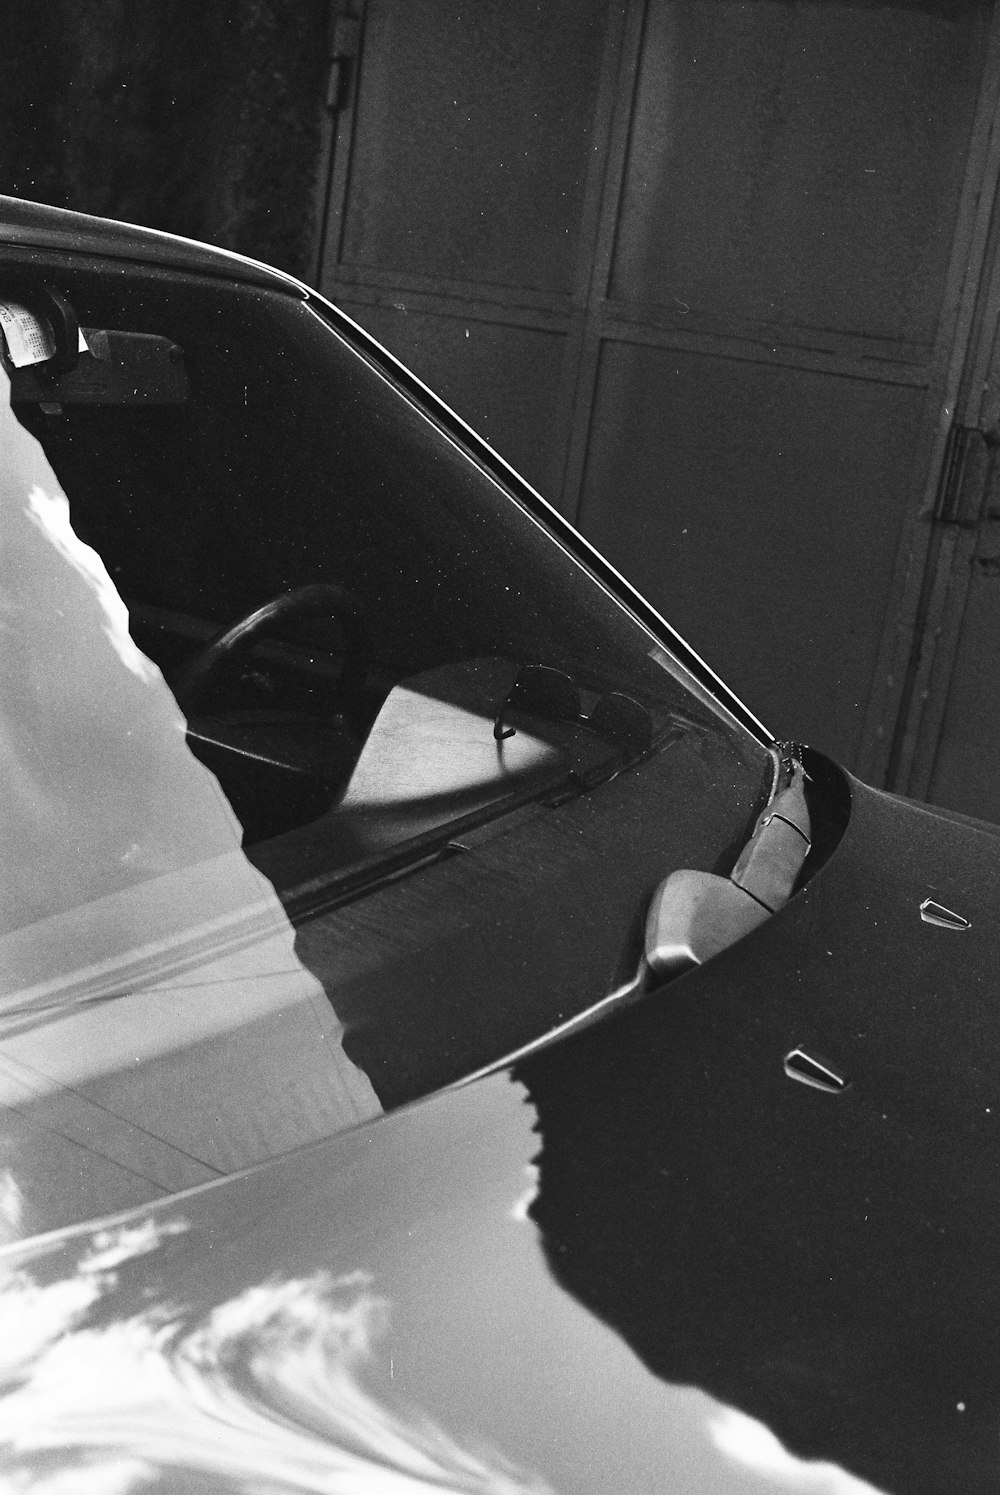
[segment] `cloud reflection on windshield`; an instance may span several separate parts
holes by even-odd
[[[241,851],[241,826],[217,780],[187,748],[186,720],[159,669],[132,641],[127,608],[102,557],[74,529],[75,510],[39,440],[18,419],[7,398],[8,375],[0,362],[0,861],[0,1242],[132,1207],[336,1133],[382,1111],[367,1078],[342,1050],[343,1028],[319,984],[295,956],[293,931],[273,887]],[[52,413],[52,431],[59,432],[65,414]]]
[[[185,1229],[184,1221],[148,1222],[135,1229],[103,1232],[70,1278],[39,1287],[26,1269],[10,1272],[0,1291],[0,1313],[19,1353],[0,1370],[0,1445],[9,1474],[2,1488],[32,1495],[53,1495],[62,1487],[124,1491],[170,1473],[200,1486],[314,1492],[318,1495],[428,1495],[434,1491],[489,1495],[546,1495],[548,1484],[517,1471],[496,1452],[465,1447],[413,1407],[394,1408],[374,1390],[373,1350],[387,1328],[391,1306],[362,1271],[337,1276],[321,1271],[303,1278],[259,1283],[200,1316],[168,1303],[123,1319],[102,1320],[101,1302],[116,1286],[118,1268],[132,1257],[149,1253],[168,1235]]]

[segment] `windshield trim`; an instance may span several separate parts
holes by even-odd
[[[777,739],[726,683],[625,577],[549,502],[447,404],[348,314],[313,289],[302,287],[307,292],[305,304],[327,327],[339,334],[428,422],[440,430],[452,446],[474,461],[501,494],[518,502],[530,519],[572,559],[583,566],[607,597],[629,614],[667,654],[682,684],[703,699],[706,692],[712,706],[770,750]]]

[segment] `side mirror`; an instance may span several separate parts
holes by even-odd
[[[787,785],[768,803],[729,877],[686,869],[673,872],[656,889],[647,914],[644,956],[649,978],[663,981],[711,958],[761,924],[788,901],[810,848],[810,818],[804,790],[805,770],[796,762]]]
[[[658,980],[668,979],[694,965],[700,965],[770,918],[770,910],[729,879],[718,875],[685,869],[672,873],[656,889],[648,911],[645,936],[645,960],[651,974]]]

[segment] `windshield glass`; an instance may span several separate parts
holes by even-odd
[[[68,373],[5,360],[2,442],[3,794],[0,947],[4,1009],[0,1096],[18,1133],[9,1229],[14,1235],[201,1181],[335,1131],[497,1058],[602,992],[621,954],[621,930],[586,990],[579,974],[557,980],[551,999],[500,1000],[488,1022],[456,1016],[477,1002],[475,963],[460,943],[506,928],[504,988],[514,987],[525,909],[498,914],[497,887],[470,892],[472,858],[454,887],[454,863],[490,827],[537,836],[546,816],[675,754],[670,791],[685,801],[701,861],[713,863],[758,806],[767,757],[558,541],[379,369],[294,295],[122,266],[62,273],[59,291],[81,326],[83,353]],[[529,897],[547,852],[511,836],[504,899]],[[29,309],[38,286],[22,273],[7,295]],[[554,988],[537,941],[537,984]],[[26,1174],[48,1181],[24,1203]],[[556,916],[544,945],[561,948]]]

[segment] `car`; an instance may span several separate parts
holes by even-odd
[[[414,376],[316,291],[251,259],[156,232],[0,198],[2,754],[0,1318],[2,1489],[39,1495],[144,1491],[477,1492],[993,1492],[1000,1477],[998,828],[865,786],[818,750],[773,735],[624,579]],[[705,582],[705,608],[740,609]]]

